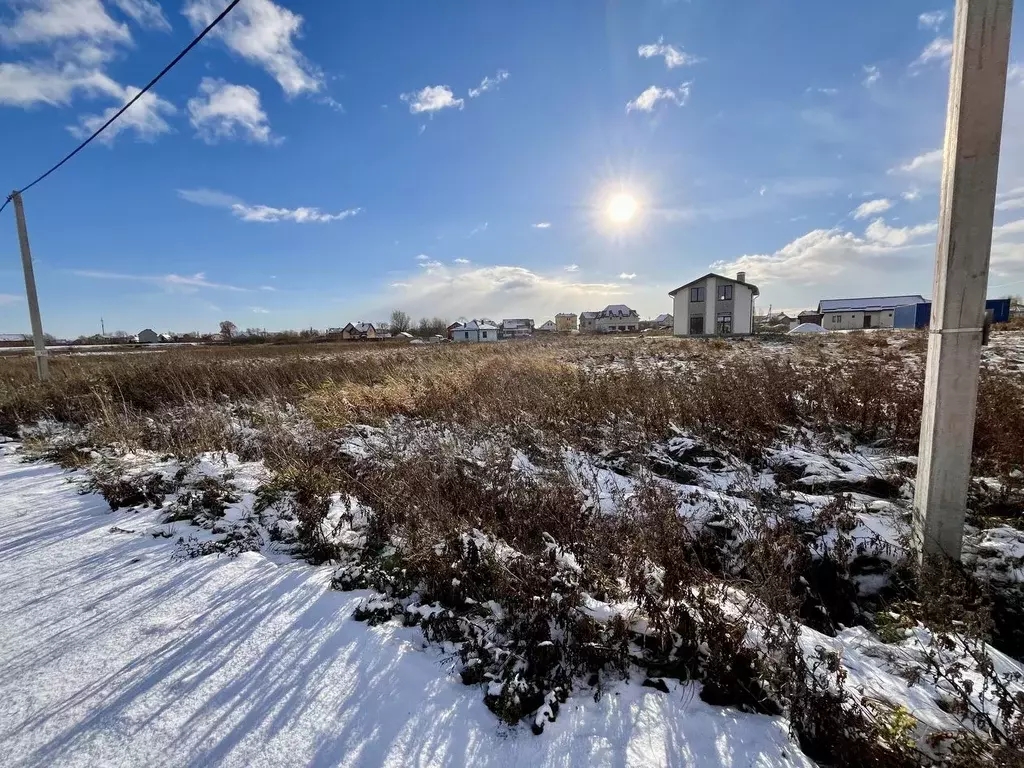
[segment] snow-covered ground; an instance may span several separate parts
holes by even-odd
[[[172,561],[173,540],[151,536],[158,512],[112,512],[100,496],[81,495],[62,470],[51,465],[22,463],[11,443],[0,445],[0,668],[0,762],[7,766],[320,765],[616,765],[768,766],[811,765],[788,737],[784,720],[707,705],[699,699],[697,685],[668,681],[669,695],[631,683],[610,689],[597,702],[585,695],[572,696],[541,736],[499,725],[475,688],[463,686],[434,647],[424,648],[420,630],[389,624],[373,627],[350,618],[365,592],[341,593],[330,589],[331,570],[260,553]]]

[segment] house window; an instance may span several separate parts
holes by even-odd
[[[722,334],[732,334],[732,313],[721,313],[717,315],[716,324],[717,333]]]
[[[482,338],[484,338],[484,339],[488,338],[488,332],[486,331],[482,331]]]
[[[704,335],[704,325],[705,319],[703,315],[690,316],[689,331],[689,335]]]
[[[834,323],[838,323],[841,322],[841,315],[833,315],[833,319],[832,317]]]
[[[733,286],[729,284],[725,284],[718,287],[718,299],[725,301],[732,300],[733,296]]]
[[[470,337],[470,334],[467,330],[467,332],[465,332],[465,338],[467,341]]]
[[[705,299],[705,287],[693,287],[690,291],[690,302],[703,302]]]

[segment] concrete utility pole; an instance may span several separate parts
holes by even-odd
[[[914,511],[914,541],[920,559],[936,553],[960,559],[970,471],[996,189],[1006,81],[1012,8],[1012,0],[957,0],[944,152],[936,262]]]
[[[15,191],[11,196],[14,207],[20,248],[26,286],[26,291],[29,308],[38,376],[40,381],[45,382],[49,380],[49,371],[47,351],[45,345],[35,283],[34,273],[24,213],[22,198],[19,192]]]

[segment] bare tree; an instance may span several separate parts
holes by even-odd
[[[237,333],[238,329],[235,323],[229,320],[220,321],[220,333],[227,339],[233,338]]]
[[[408,332],[412,326],[412,321],[409,315],[405,312],[396,308],[391,314],[390,325],[391,333]]]

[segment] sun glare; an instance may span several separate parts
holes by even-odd
[[[632,220],[635,216],[638,210],[638,203],[635,197],[627,193],[618,193],[610,198],[607,205],[607,213],[608,217],[613,223],[620,224],[625,224]]]

